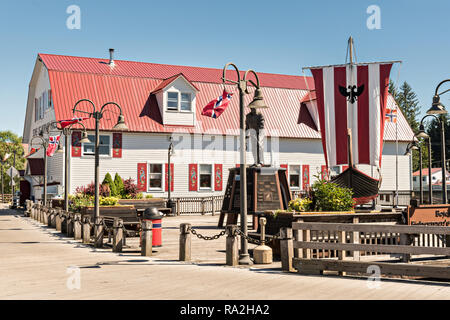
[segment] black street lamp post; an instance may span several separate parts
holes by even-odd
[[[423,204],[423,191],[422,172],[422,165],[423,167],[422,160],[422,150],[420,144],[418,144],[415,140],[407,145],[407,147],[405,155],[409,155],[410,154],[412,150],[418,150],[419,152],[419,180],[420,178],[419,185],[419,204]]]
[[[95,105],[91,100],[87,99],[80,99],[74,106],[72,110],[73,114],[77,112],[88,114],[90,118],[95,119],[95,140],[94,144],[95,156],[95,187],[94,210],[94,216],[95,224],[94,231],[95,237],[94,247],[101,247],[103,244],[98,241],[99,237],[98,227],[100,224],[99,199],[99,132],[99,123],[102,118],[105,111],[105,107],[109,105],[114,105],[119,109],[120,113],[116,124],[112,129],[119,130],[126,130],[128,129],[124,121],[124,117],[122,112],[122,108],[115,102],[106,102],[98,111]],[[92,112],[89,112],[81,110],[77,110],[77,106],[82,102],[89,102],[92,108]]]
[[[240,210],[241,232],[246,236],[241,236],[241,247],[239,263],[243,265],[249,265],[253,264],[248,253],[248,243],[246,237],[248,232],[247,229],[247,187],[246,164],[245,135],[245,125],[244,102],[244,98],[245,94],[249,94],[248,87],[248,82],[250,82],[256,89],[254,98],[248,107],[259,108],[265,108],[267,107],[264,102],[262,96],[258,77],[255,71],[250,69],[246,71],[242,80],[238,69],[234,63],[227,63],[223,69],[223,74],[222,78],[223,84],[229,83],[237,85],[239,90],[240,137]],[[237,75],[237,81],[231,80],[226,78],[226,71],[228,66],[232,66],[236,71]],[[256,83],[249,79],[247,77],[249,73],[253,73],[256,79]]]
[[[33,140],[35,139],[39,139],[40,141],[39,145],[44,149],[44,160],[43,185],[44,188],[43,203],[45,207],[47,204],[47,155],[48,141],[45,140],[43,136],[43,132],[41,132],[41,134],[32,138],[30,143],[31,147],[33,144]]]
[[[174,148],[172,140],[173,140],[171,136],[170,139],[169,137],[170,143],[168,149],[168,183],[168,193],[167,208],[168,208],[172,209],[171,214],[175,214],[175,203],[172,201],[171,196],[171,187],[172,175],[173,173],[171,169],[171,158],[174,154]]]

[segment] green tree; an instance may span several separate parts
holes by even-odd
[[[106,184],[108,185],[110,189],[110,193],[113,197],[117,196],[117,190],[114,182],[109,172],[105,176],[104,180],[103,180],[102,184]]]
[[[430,117],[432,119],[427,126],[426,131],[429,136],[431,140],[432,158],[433,167],[441,167],[441,130],[440,121],[438,121],[434,118]],[[450,130],[449,117],[446,115],[439,115],[441,121],[444,121],[444,125],[446,145],[446,159],[450,161],[450,147],[449,143],[450,137]]]
[[[124,192],[124,186],[123,179],[116,173],[115,175],[114,182],[116,189],[117,195],[120,196],[118,195],[122,196]]]
[[[417,119],[420,110],[419,103],[416,93],[412,89],[410,85],[405,81],[398,90],[395,85],[391,80],[389,87],[389,91],[400,108],[402,112],[409,124],[414,133],[417,133],[419,126]]]
[[[11,131],[0,131],[0,159],[2,163],[1,169],[3,176],[3,189],[4,193],[11,193],[10,182],[11,182],[9,177],[6,173],[7,170],[14,165],[14,157],[15,159],[15,168],[18,170],[23,170],[25,166],[24,151],[22,144],[22,138],[17,135]],[[14,181],[16,186],[14,190],[18,190],[18,184],[21,178],[16,177]],[[8,154],[9,154],[9,158],[3,161]]]

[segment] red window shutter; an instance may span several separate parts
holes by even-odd
[[[174,165],[172,162],[170,167],[171,169],[171,184],[170,182],[171,187],[170,191],[174,191]],[[165,167],[165,191],[168,191],[168,165],[166,162]]]
[[[147,163],[138,163],[137,166],[137,185],[138,191],[142,192],[146,192],[147,190]]]
[[[215,164],[214,167],[214,181],[215,191],[222,191],[223,182],[222,165],[223,164]]]
[[[236,168],[239,168],[240,166],[240,164],[236,164]]]
[[[73,131],[72,134],[72,157],[81,157],[81,142],[80,144],[81,136],[81,131]]]
[[[113,133],[113,158],[121,158],[122,156],[122,133]]]
[[[196,164],[189,164],[189,191],[197,191],[198,189],[198,165]]]
[[[309,165],[303,165],[302,168],[303,171],[302,172],[303,190],[306,190],[309,186],[310,182],[310,178]]]
[[[325,180],[328,180],[328,172],[327,167],[326,165],[322,165],[321,168],[321,178]]]

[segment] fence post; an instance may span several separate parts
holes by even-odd
[[[75,240],[80,240],[82,237],[82,230],[81,215],[77,214],[74,214],[74,235],[73,235]]]
[[[237,227],[237,225],[228,225],[224,228],[226,228],[227,235],[226,242],[226,265],[230,266],[234,266],[238,265],[238,257],[239,259],[238,252],[238,241],[236,233]]]
[[[201,200],[201,214],[204,215],[205,213],[205,201],[203,197]]]
[[[123,220],[118,218],[115,218],[113,224],[113,252],[122,252],[123,246]]]
[[[61,218],[61,233],[66,234],[67,232],[67,217],[65,211],[61,210],[60,212]]]
[[[360,242],[360,235],[359,231],[353,231],[350,235],[351,243],[355,244],[359,244]],[[360,260],[360,251],[354,251],[352,252],[353,260],[358,261]],[[353,220],[353,224],[357,224],[359,223],[359,219],[358,217],[354,217]]]
[[[191,224],[187,223],[181,223],[180,226],[179,250],[179,261],[191,261],[191,231],[190,233]]]
[[[90,242],[91,227],[90,224],[90,217],[87,216],[83,218],[82,233],[82,243],[87,244],[91,243]]]
[[[152,256],[152,221],[148,220],[143,220],[142,223],[142,237],[141,252],[141,256]]]
[[[292,228],[282,227],[280,230],[280,249],[281,263],[281,267],[282,271],[293,271],[292,265],[292,261],[294,253],[293,244],[293,238]]]
[[[215,214],[215,198],[216,197],[212,196],[211,202],[212,210],[211,208],[212,212],[212,216],[216,215]]]
[[[73,213],[68,212],[67,215],[67,235],[68,237],[72,237],[74,233],[74,217]]]
[[[179,217],[180,214],[180,203],[181,205],[180,200],[180,198],[177,198],[176,205],[176,211],[178,212],[176,212]]]
[[[412,239],[411,235],[402,233],[401,235],[400,233],[400,245],[403,245],[408,246],[412,244]],[[409,263],[411,258],[411,255],[409,254],[402,254],[401,261],[407,263]]]
[[[97,217],[94,222],[95,222],[94,229],[94,247],[97,248],[102,248],[103,246],[104,229],[103,226],[103,220],[101,217]]]
[[[345,242],[346,244],[346,232],[344,231],[338,231],[338,243],[344,244]],[[338,260],[345,260],[346,258],[346,250],[344,249],[340,250],[338,250]],[[346,272],[339,271],[339,275],[344,276],[346,275]]]
[[[62,211],[61,213],[60,209],[56,209],[56,219],[55,221],[56,225],[56,229],[57,231],[61,231],[62,223]]]

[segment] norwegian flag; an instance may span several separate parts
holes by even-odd
[[[47,150],[47,156],[52,157],[54,154],[59,143],[60,137],[61,136],[50,136],[49,139],[49,144]]]
[[[387,104],[389,77],[392,63],[371,63],[365,64],[338,66],[316,67],[311,69],[314,79],[317,97],[317,102],[322,141],[327,166],[331,167],[339,165],[348,164],[348,128],[352,130],[352,145],[354,164],[367,164],[375,166],[381,166],[386,108]]]
[[[30,156],[34,154],[40,150],[40,148],[31,148],[31,149],[28,155],[27,155],[23,158],[28,158]]]
[[[232,97],[233,93],[228,93],[224,88],[222,95],[218,97],[218,98],[211,101],[203,108],[202,115],[214,118],[218,118],[225,110],[228,106]]]
[[[397,110],[395,109],[386,109],[386,113],[385,118],[386,121],[396,123],[397,121]]]
[[[85,120],[89,119],[89,117],[75,117],[69,120],[61,120],[59,121],[62,129],[68,126],[79,122]]]

